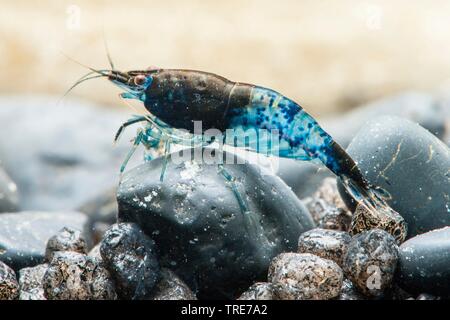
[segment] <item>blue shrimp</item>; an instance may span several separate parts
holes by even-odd
[[[223,133],[224,143],[233,144],[233,139],[227,139],[230,130],[242,138],[251,130],[276,132],[279,147],[275,148],[268,147],[269,154],[292,159],[317,162],[322,164],[334,173],[342,182],[347,191],[359,205],[363,206],[368,214],[361,216],[354,215],[352,225],[353,233],[376,227],[387,230],[400,242],[405,239],[407,231],[406,225],[402,217],[386,204],[387,192],[368,183],[353,160],[346,152],[302,107],[292,100],[273,90],[256,85],[234,82],[211,73],[190,70],[153,68],[144,70],[121,72],[114,69],[101,74],[126,91],[120,95],[124,98],[140,100],[148,112],[156,119],[175,141],[177,137],[177,130],[182,129],[187,130],[194,137],[199,134],[195,129],[194,121],[201,121],[203,128],[214,128]],[[262,152],[257,143],[246,147],[253,151]],[[149,143],[141,137],[137,142]],[[224,173],[228,181],[233,179]],[[181,142],[188,142],[191,138],[187,138]]]

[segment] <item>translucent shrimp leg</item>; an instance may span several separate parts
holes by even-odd
[[[167,167],[169,156],[171,143],[170,140],[166,140],[164,148],[165,149],[164,154],[163,166],[161,172],[160,177],[160,181],[162,182],[164,178]]]
[[[122,174],[124,171],[130,159],[136,150],[139,145],[142,141],[144,135],[142,129],[138,129],[138,133],[135,139],[134,140],[132,148],[131,148],[123,162],[120,168],[120,173]]]
[[[237,187],[236,180],[224,167],[223,164],[219,164],[218,167],[218,173],[224,177],[226,181],[230,183],[231,187],[231,188],[237,199],[239,205],[242,212],[243,213],[245,214],[249,212],[248,205],[246,201],[239,191]]]
[[[146,117],[142,116],[136,116],[128,120],[120,126],[115,135],[114,142],[117,142],[122,134],[125,128],[136,123],[141,122],[148,121]]]

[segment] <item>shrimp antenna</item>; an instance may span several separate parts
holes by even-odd
[[[89,73],[78,80],[63,94],[58,103],[62,100],[76,87],[83,82],[89,80],[97,78],[104,77],[103,75],[97,75],[89,77],[86,76],[93,73],[94,72],[91,72]]]
[[[82,63],[74,59],[67,55],[63,52],[61,52],[65,57],[73,62],[98,74],[105,76],[107,76],[108,75],[104,72],[107,71],[113,71],[111,70],[97,70]]]
[[[104,29],[102,30],[103,36],[104,45],[107,57],[112,70],[114,71],[115,69],[114,64],[113,64],[109,49],[105,33]]]

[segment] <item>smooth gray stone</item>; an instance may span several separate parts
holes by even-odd
[[[58,105],[58,96],[2,96],[0,100],[0,136],[8,138],[0,139],[0,159],[5,170],[16,183],[21,201],[20,206],[21,210],[74,210],[105,190],[116,186],[120,179],[120,165],[131,147],[130,139],[136,134],[136,127],[130,127],[115,146],[113,140],[116,131],[124,121],[132,116],[125,106],[123,112],[114,111],[110,108],[100,107],[79,101],[67,99]],[[143,161],[142,151],[138,150],[127,169]]]
[[[87,222],[87,218],[84,214],[76,212],[39,212],[27,211],[29,212],[8,213],[0,214],[0,261],[3,261],[16,271],[26,267],[31,267],[40,264],[44,261],[47,241],[51,237],[58,233],[63,227],[70,227],[76,229],[81,230],[84,238],[90,243],[91,239],[90,233]]]
[[[389,205],[403,217],[408,225],[408,238],[435,229],[450,225],[450,149],[427,130],[410,121],[396,117],[388,116],[383,116],[368,122],[358,133],[347,150],[357,163],[359,167],[370,183],[381,187],[388,191],[392,198],[388,201]],[[349,207],[353,206],[351,199],[343,190],[341,185],[340,192]]]
[[[450,297],[450,226],[425,233],[412,238],[405,242],[400,246],[399,256],[400,258],[397,273],[397,279],[400,286],[407,291],[415,294],[426,293],[439,296]]]
[[[180,156],[181,152],[171,153],[163,183],[159,179],[164,159],[159,158],[138,167],[124,175],[118,191],[119,221],[129,221],[137,223],[147,234],[155,240],[161,255],[161,264],[171,269],[185,281],[191,289],[198,292],[199,299],[234,298],[257,280],[264,280],[271,258],[282,252],[296,250],[298,235],[314,227],[312,217],[295,195],[277,176],[262,173],[261,168],[247,163],[236,165],[224,164],[225,169],[236,178],[236,185],[242,196],[246,198],[249,212],[242,212],[231,185],[218,171],[217,164],[207,164],[201,161],[191,161],[191,151],[203,153],[201,148],[187,150],[185,161],[177,162],[173,160],[174,156]],[[224,157],[234,157],[231,153],[224,152]]]

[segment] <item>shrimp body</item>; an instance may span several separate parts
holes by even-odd
[[[251,130],[267,130],[278,134],[278,149],[268,148],[269,153],[278,156],[298,160],[306,160],[320,162],[329,169],[342,181],[345,188],[356,201],[373,213],[371,221],[355,222],[354,226],[371,227],[380,227],[388,230],[400,243],[406,236],[406,226],[402,217],[393,211],[384,201],[381,189],[369,184],[353,160],[346,152],[302,107],[292,100],[273,90],[255,85],[234,82],[214,74],[199,71],[172,69],[150,69],[152,70],[126,72],[110,71],[109,79],[126,90],[122,97],[138,99],[143,102],[147,110],[172,133],[178,131],[172,129],[184,129],[192,134],[196,134],[194,121],[201,121],[204,129],[215,128],[224,133],[225,143],[228,129],[244,135]],[[258,144],[249,149],[261,153]],[[172,136],[176,141],[176,133]]]
[[[339,177],[352,179],[360,186],[367,189],[367,184],[353,160],[348,155],[320,126],[315,119],[294,101],[273,90],[249,84],[232,82],[222,77],[209,73],[197,71],[161,69],[151,74],[152,80],[140,97],[148,111],[156,117],[174,128],[181,128],[194,133],[194,120],[201,120],[204,129],[215,128],[223,132],[226,141],[225,133],[229,128],[244,133],[253,130],[261,130],[276,131],[279,136],[279,147],[275,150],[267,150],[269,154],[292,159],[320,162],[328,168]],[[260,152],[259,148],[255,146],[252,151]]]

